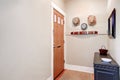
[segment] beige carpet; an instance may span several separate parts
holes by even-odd
[[[55,80],[94,80],[94,74],[82,72],[74,71],[70,70],[66,70]]]

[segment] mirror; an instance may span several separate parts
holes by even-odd
[[[108,19],[108,36],[111,38],[115,39],[116,37],[116,12],[115,8],[114,8],[109,18]]]

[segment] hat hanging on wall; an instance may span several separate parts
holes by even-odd
[[[78,26],[80,23],[80,21],[79,17],[74,17],[72,20],[72,22],[74,26]]]
[[[89,26],[92,26],[96,25],[96,17],[93,15],[89,15],[88,18],[88,22]]]

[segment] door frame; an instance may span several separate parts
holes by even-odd
[[[53,32],[53,28],[54,30],[53,26],[54,28],[53,21],[53,9],[55,9],[61,13],[64,17],[64,21],[66,22],[66,15],[64,11],[60,8],[53,2],[51,2],[51,7],[52,5],[51,10],[51,27],[52,25],[51,30],[51,75],[49,79],[49,80],[53,80],[54,79],[53,74],[53,63],[54,59],[53,61],[54,56],[54,52],[53,49],[54,51],[53,46],[53,37],[54,39]],[[66,44],[64,42],[64,58],[66,62]],[[65,25],[66,27],[66,25],[64,22],[64,34],[66,30]],[[65,34],[64,35],[64,41],[66,41]]]

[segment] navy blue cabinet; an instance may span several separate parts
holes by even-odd
[[[95,53],[94,60],[94,79],[97,80],[119,80],[119,67],[117,63],[113,60],[109,54],[107,55],[99,55],[99,53]],[[101,58],[111,58],[112,60],[113,61],[108,63],[106,62],[102,62]]]

